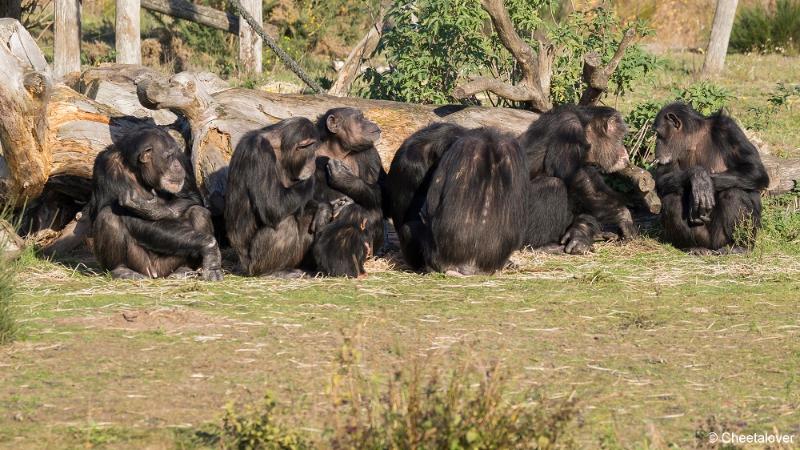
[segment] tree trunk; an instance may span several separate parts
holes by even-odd
[[[715,75],[723,70],[726,55],[730,37],[735,17],[738,0],[717,0],[717,4],[713,22],[712,30],[702,71],[703,76]]]
[[[55,0],[55,17],[54,34],[55,38],[54,47],[54,61],[53,66],[56,79],[62,79],[67,74],[80,71],[80,50],[81,28],[81,5],[80,0]]]
[[[240,20],[239,33],[239,60],[240,68],[243,73],[254,73],[258,74],[262,73],[262,51],[263,43],[261,38],[244,20]],[[263,23],[263,15],[262,0],[241,0],[242,5],[246,11],[250,13],[258,24]]]
[[[141,64],[141,45],[140,12],[141,6],[139,0],[116,0],[115,46],[117,63],[124,64]]]

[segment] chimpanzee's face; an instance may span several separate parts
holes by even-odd
[[[599,166],[604,173],[612,173],[623,169],[630,164],[628,153],[624,145],[623,140],[627,132],[627,127],[619,113],[615,113],[609,117],[601,116],[593,119],[587,127],[586,134],[590,147],[587,157],[587,162]]]
[[[279,149],[280,147],[279,157],[282,170],[283,168],[285,184],[291,184],[308,179],[313,176],[316,169],[315,160],[315,154],[319,141],[317,129],[310,120],[303,118],[285,120],[279,134],[280,140]]]
[[[656,160],[658,164],[665,165],[681,159],[686,148],[683,137],[684,133],[682,120],[674,113],[664,110],[656,118],[653,128],[656,134]]]
[[[174,139],[162,130],[148,130],[133,137],[131,145],[135,146],[133,155],[137,155],[137,160],[140,177],[146,188],[176,194],[182,190],[186,177],[186,171],[183,164],[183,155],[182,150]]]
[[[334,111],[327,119],[327,127],[330,132],[335,135],[345,149],[352,152],[358,152],[367,150],[373,147],[380,139],[381,135],[381,131],[377,124],[367,119],[360,110],[353,108],[342,108]]]

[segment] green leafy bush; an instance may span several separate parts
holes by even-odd
[[[14,280],[15,270],[12,263],[0,258],[0,345],[8,343],[13,341],[17,334],[18,328],[13,314],[11,302],[14,291]],[[0,241],[0,247],[5,247],[6,243]]]
[[[625,117],[625,121],[629,128],[629,132],[625,139],[625,146],[628,150],[631,161],[635,166],[648,167],[654,156],[656,140],[654,131],[652,129],[656,115],[665,104],[665,102],[649,100],[635,106]]]
[[[521,75],[517,64],[490,26],[490,19],[477,0],[414,0],[395,4],[388,13],[389,21],[395,25],[383,35],[378,48],[392,69],[384,74],[369,70],[364,77],[367,86],[363,94],[369,97],[411,102],[440,104],[452,101],[451,93],[457,85],[471,75],[481,75],[516,83]],[[613,11],[604,7],[572,13],[562,21],[557,18],[560,2],[556,0],[509,0],[504,3],[519,34],[537,49],[538,44],[533,37],[534,30],[545,32],[560,50],[554,62],[550,99],[556,104],[577,102],[582,91],[581,78],[584,55],[591,51],[597,52],[606,63],[613,55],[625,30]],[[632,45],[610,81],[611,92],[619,95],[630,89],[631,82],[653,70],[659,60],[637,47]],[[490,95],[489,100],[493,105],[518,106],[507,100]],[[633,25],[643,33],[649,32],[641,22]]]
[[[346,344],[340,362],[340,370],[333,380],[331,391],[336,411],[330,439],[331,448],[384,449],[406,449],[417,448],[440,449],[534,449],[569,448],[571,443],[567,436],[577,412],[573,398],[554,402],[541,396],[529,397],[523,402],[512,402],[504,398],[506,387],[504,375],[495,367],[481,373],[462,368],[454,370],[443,376],[439,373],[425,375],[417,362],[407,370],[396,372],[386,391],[376,395],[370,393],[369,383],[359,371],[357,355]]]
[[[737,16],[732,32],[730,42],[731,51],[744,52],[784,53],[797,54],[800,50],[800,0],[777,0],[774,13],[761,5],[757,5],[742,8]]]
[[[676,100],[682,101],[689,104],[696,110],[704,115],[710,115],[724,108],[733,97],[729,90],[725,88],[706,81],[702,81],[692,85],[681,91],[676,91]]]
[[[800,193],[795,192],[780,196],[772,197],[765,197],[763,201],[762,228],[756,238],[756,250],[777,249],[783,251],[800,252]]]
[[[260,404],[245,407],[244,411],[236,411],[232,404],[227,406],[224,414],[222,427],[219,434],[219,447],[223,449],[248,450],[262,449],[267,450],[300,450],[312,447],[296,432],[276,422],[275,415],[276,402],[271,396],[267,395]]]

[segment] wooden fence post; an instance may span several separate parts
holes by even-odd
[[[249,26],[245,20],[240,19],[239,32],[239,62],[242,73],[254,73],[258,74],[262,73],[262,38]],[[262,0],[241,0],[242,6],[252,15],[256,22],[263,23],[263,11]]]
[[[141,64],[141,42],[140,19],[140,0],[116,0],[116,17],[115,32],[116,62],[122,64]]]
[[[80,56],[81,22],[81,5],[79,0],[55,0],[55,17],[54,32],[55,36],[54,49],[54,76],[58,79],[71,72],[79,72],[81,67]]]

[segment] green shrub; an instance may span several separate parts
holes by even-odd
[[[340,370],[334,378],[331,389],[335,410],[330,440],[331,448],[353,448],[370,450],[423,448],[436,449],[545,449],[569,447],[571,443],[567,436],[577,412],[573,398],[560,401],[549,400],[541,396],[531,397],[522,402],[512,402],[505,398],[506,381],[502,373],[496,367],[480,373],[462,368],[454,370],[443,376],[439,372],[425,375],[417,362],[408,369],[396,372],[386,391],[376,395],[370,393],[369,384],[359,371],[357,354],[346,345],[340,360]]]
[[[785,252],[800,253],[800,193],[791,193],[780,196],[763,198],[762,227],[756,238],[756,249],[778,249]]]
[[[232,404],[227,406],[224,414],[222,426],[219,433],[219,447],[224,449],[249,450],[261,449],[268,450],[298,450],[310,448],[309,444],[296,432],[276,422],[275,415],[276,402],[271,396],[267,395],[260,404],[247,406],[243,411],[236,411]]]
[[[789,53],[796,54],[800,49],[800,0],[778,0],[774,12],[769,11],[761,5],[742,8],[737,16],[732,32],[730,42],[730,50],[740,52]]]
[[[663,101],[648,100],[635,106],[625,117],[625,121],[629,128],[629,132],[625,139],[625,146],[628,150],[631,161],[635,166],[648,167],[654,156],[656,140],[653,126],[656,115],[665,104]]]
[[[733,97],[729,90],[725,88],[706,81],[702,81],[692,85],[681,91],[676,91],[676,100],[682,101],[689,104],[696,110],[704,115],[710,115],[724,108]]]
[[[12,263],[0,258],[0,345],[11,342],[15,339],[18,330],[15,319],[13,314],[11,302],[14,291],[14,283],[15,269]],[[6,242],[0,242],[0,247],[4,247]]]
[[[389,10],[388,19],[395,25],[382,36],[378,50],[386,59],[392,70],[383,74],[369,70],[365,75],[366,89],[362,94],[368,97],[420,103],[442,104],[453,101],[451,94],[457,85],[471,75],[481,75],[516,83],[521,75],[517,64],[491,28],[488,15],[477,0],[414,0],[407,2],[398,2]],[[550,97],[555,104],[576,103],[583,89],[581,79],[584,55],[591,51],[597,52],[606,63],[612,57],[625,30],[612,10],[602,7],[587,11],[574,12],[563,20],[553,20],[562,2],[555,0],[508,0],[504,3],[519,34],[536,48],[533,31],[542,30],[560,49],[554,63]],[[656,67],[657,58],[632,45],[610,81],[610,91],[619,95],[630,89],[631,83]],[[489,101],[495,106],[519,106],[512,102],[489,95]],[[649,31],[638,21],[634,26],[644,33]]]

